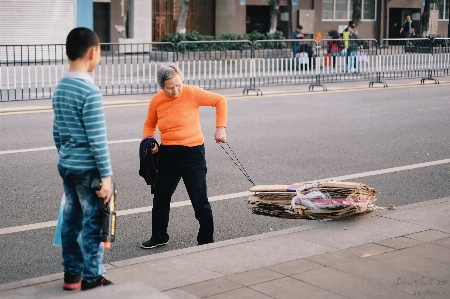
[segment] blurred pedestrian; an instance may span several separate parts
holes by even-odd
[[[415,36],[415,32],[412,20],[410,15],[406,15],[406,20],[400,30],[400,34],[404,33],[403,34],[404,38],[410,39],[412,37],[410,36]],[[412,44],[408,39],[406,42],[406,45],[410,45]]]
[[[400,30],[400,33],[401,35],[403,31],[404,38],[410,38],[410,37],[415,35],[415,32],[412,20],[410,15],[406,15],[406,20]]]
[[[328,41],[328,46],[327,50],[328,52],[332,57],[332,65],[334,69],[336,65],[336,58],[343,47],[342,41],[341,41],[339,33],[337,31],[333,31],[332,36],[332,40]]]
[[[359,35],[355,32],[356,24],[352,21],[349,22],[348,32],[350,33],[348,38],[347,61],[345,72],[349,72],[354,70],[357,73],[359,73],[359,63],[357,62],[357,58],[358,46],[359,42],[354,40],[356,39],[360,39]]]

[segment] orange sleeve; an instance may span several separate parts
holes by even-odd
[[[213,92],[207,91],[203,89],[198,87],[194,87],[195,89],[195,94],[194,98],[197,102],[199,106],[211,106],[216,108],[216,127],[226,127],[227,123],[227,99],[223,96],[219,94]]]
[[[146,119],[143,126],[143,132],[142,137],[144,138],[149,136],[154,137],[156,132],[157,120],[156,110],[155,106],[155,95],[150,102],[148,107],[148,111]]]

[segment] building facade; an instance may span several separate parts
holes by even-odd
[[[282,31],[285,37],[289,36],[290,30],[295,30],[297,24],[301,24],[304,28],[304,32],[309,38],[313,38],[319,31],[324,38],[330,30],[342,31],[352,18],[353,6],[353,0],[280,0],[280,16],[278,24],[278,30]],[[379,40],[386,38],[400,38],[400,27],[403,23],[407,14],[411,15],[417,33],[422,34],[421,21],[424,9],[423,4],[424,0],[362,0],[361,20],[358,26],[358,34],[363,38],[373,38]],[[216,37],[225,32],[232,32],[241,34],[255,30],[269,31],[270,9],[267,0],[222,0],[216,2]],[[448,37],[448,27],[450,0],[443,0],[441,4],[431,7],[438,11],[438,18],[437,27],[433,35]],[[299,4],[290,6],[294,2]]]
[[[4,0],[0,0],[0,25],[2,29],[0,44],[39,44],[64,43],[67,33],[76,26],[83,26],[93,29],[99,36],[102,43],[140,43],[158,41],[167,35],[175,32],[180,0]],[[270,27],[270,7],[267,0],[198,0],[189,2],[189,12],[186,32],[196,31],[203,35],[211,35],[218,37],[224,33],[245,34],[253,31],[268,32]],[[328,31],[335,30],[342,31],[352,17],[353,0],[280,0],[279,14],[277,28],[287,39],[298,23],[303,26],[307,38],[315,38],[318,31],[325,39]],[[386,38],[401,38],[399,32],[407,14],[411,15],[417,33],[422,34],[421,19],[424,11],[423,0],[362,0],[361,20],[357,28],[359,35],[363,38],[373,38],[379,40]],[[450,0],[442,0],[439,5],[432,5],[433,15],[436,19],[432,27],[432,34],[448,37],[449,23]]]
[[[78,23],[76,16],[80,8],[77,4],[84,5],[83,0],[44,0],[40,1],[30,0],[0,0],[0,27],[3,31],[0,35],[0,45],[42,44],[65,43],[65,39],[69,31]],[[84,24],[85,18],[79,21]]]

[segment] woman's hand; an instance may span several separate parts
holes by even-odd
[[[221,142],[226,143],[226,138],[225,127],[217,127],[215,132],[214,136],[216,143],[220,143]]]
[[[159,148],[157,144],[155,143],[154,147],[151,149],[152,154],[156,154],[157,153]]]

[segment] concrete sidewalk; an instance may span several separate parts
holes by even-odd
[[[284,230],[151,255],[107,264],[107,278],[113,281],[115,285],[83,292],[76,291],[63,291],[62,286],[62,273],[0,285],[0,298],[18,298],[171,298],[178,299],[211,298],[219,299],[228,298],[359,298],[450,298],[450,197],[447,197],[399,207],[395,210],[384,209],[355,217],[325,222],[311,221],[304,225]]]

